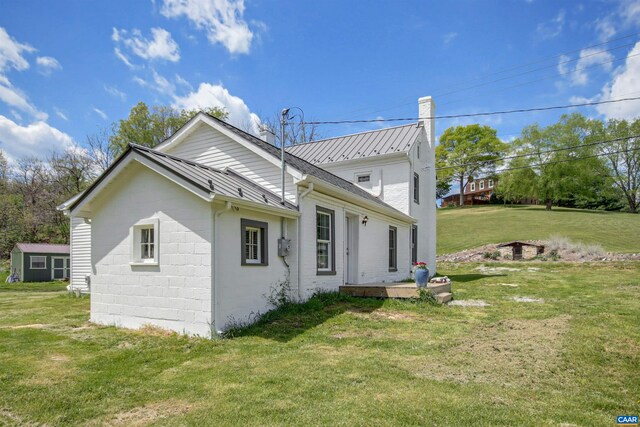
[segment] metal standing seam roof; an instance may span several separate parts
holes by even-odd
[[[150,148],[133,144],[130,144],[133,151],[137,152],[158,164],[174,172],[204,190],[213,193],[273,206],[282,207],[281,197],[229,168],[221,170],[154,150]],[[285,202],[285,208],[297,210],[296,206],[289,202]]]
[[[18,249],[24,253],[40,253],[63,254],[70,254],[70,245],[56,244],[34,243],[17,243],[16,245]]]
[[[401,126],[365,132],[333,138],[320,140],[294,145],[288,148],[287,151],[313,164],[323,164],[369,157],[408,151],[416,140],[421,128],[416,124],[410,124]]]
[[[328,183],[385,207],[385,208],[394,210],[400,213],[397,209],[391,206],[372,194],[356,185],[325,170],[296,155],[289,152],[285,152],[285,162],[302,173],[310,175]],[[279,159],[281,154],[280,148],[270,144],[255,136],[243,131],[228,123],[213,116],[207,114],[207,116],[219,123],[223,126],[241,137],[247,141],[255,145]],[[415,127],[417,125],[409,125]],[[416,128],[416,136],[418,131]]]
[[[150,148],[130,143],[126,152],[122,154],[109,170],[102,175],[82,196],[73,202],[71,209],[82,201],[117,164],[132,153],[136,153],[142,156],[163,168],[178,175],[203,191],[213,194],[218,194],[238,199],[242,199],[261,204],[276,207],[282,207],[281,200],[279,196],[230,169],[221,170],[154,150]],[[285,202],[285,208],[292,210],[297,210],[296,206],[289,202]]]

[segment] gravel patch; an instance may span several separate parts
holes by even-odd
[[[532,303],[544,303],[544,299],[538,298],[525,297],[521,297],[515,296],[517,297],[512,297],[511,299],[517,302]]]
[[[491,305],[482,300],[454,300],[448,303],[449,306],[472,307],[483,307]]]

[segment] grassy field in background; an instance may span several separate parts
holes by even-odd
[[[577,242],[600,244],[606,251],[625,253],[640,253],[640,216],[626,213],[560,208],[554,208],[550,211],[546,211],[543,206],[523,206],[505,207],[497,205],[490,206],[441,209],[437,210],[437,251],[438,255],[456,252],[488,244],[505,242],[515,240],[543,240],[552,236],[562,236]]]
[[[616,414],[637,414],[640,385],[640,263],[563,264],[522,262],[508,264],[514,271],[504,269],[504,264],[440,264],[439,271],[453,278],[455,298],[485,300],[488,307],[438,307],[416,302],[351,298],[328,295],[277,315],[267,324],[253,326],[232,339],[211,340],[187,338],[152,330],[132,331],[88,324],[89,299],[68,296],[60,283],[57,290],[37,284],[0,286],[0,425],[257,425],[516,425],[521,426],[614,425]],[[517,302],[514,297],[536,298],[545,302]]]

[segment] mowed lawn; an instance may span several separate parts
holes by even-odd
[[[640,215],[626,213],[560,208],[554,208],[550,211],[546,211],[543,206],[521,206],[505,207],[497,205],[446,209],[438,209],[437,214],[437,251],[438,255],[451,253],[484,245],[515,240],[544,239],[554,236],[566,237],[576,242],[600,244],[606,251],[625,253],[640,253]]]
[[[232,339],[206,340],[165,334],[158,330],[132,331],[88,324],[89,299],[68,296],[61,285],[0,285],[0,425],[207,425],[429,425],[614,426],[616,415],[640,413],[640,263],[571,264],[525,262],[504,264],[440,264],[439,270],[453,279],[456,300],[485,300],[487,307],[437,307],[418,302],[347,298],[329,294],[274,317],[270,323],[257,325]],[[515,297],[533,298],[538,302],[518,302]]]

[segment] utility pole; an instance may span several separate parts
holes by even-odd
[[[281,148],[281,203],[284,207],[285,203],[285,170],[286,166],[285,157],[285,147],[286,143],[285,136],[285,127],[289,118],[289,108],[284,108],[281,113],[280,125],[281,139],[280,137]]]

